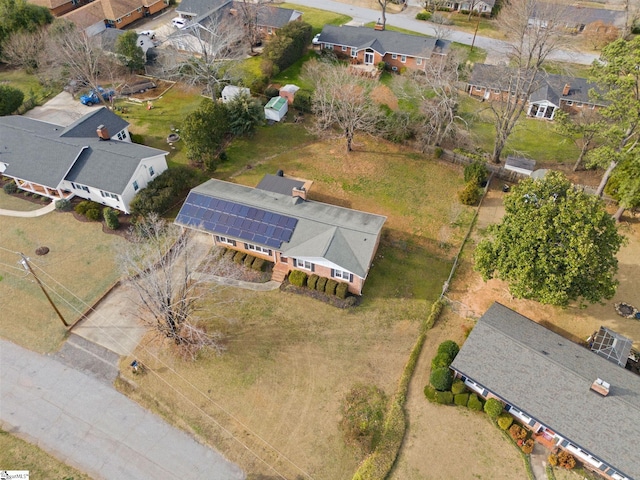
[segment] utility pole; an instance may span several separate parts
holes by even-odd
[[[470,53],[473,52],[474,47],[477,34],[479,28],[480,20],[480,16],[479,14],[478,19],[475,29],[472,42],[470,49]]]
[[[53,302],[40,280],[32,269],[29,263],[27,258],[24,254],[20,253],[21,258],[20,262],[28,273],[31,273],[52,307],[66,328],[70,326],[66,321],[58,309]]]

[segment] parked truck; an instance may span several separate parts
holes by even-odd
[[[107,102],[116,93],[112,90],[106,90],[99,86],[98,85],[97,90],[90,90],[87,94],[80,96],[80,102],[85,105],[89,106],[100,103],[100,95],[103,101]]]

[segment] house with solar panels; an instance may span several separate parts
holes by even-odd
[[[631,348],[631,340],[604,328],[595,335],[590,350],[563,337],[526,317],[498,303],[494,303],[478,321],[452,363],[451,368],[471,390],[486,398],[498,398],[509,413],[534,433],[534,440],[553,449],[563,449],[569,452],[587,468],[610,480],[640,480],[640,458],[637,445],[640,434],[640,377],[624,367]]]
[[[307,196],[312,182],[286,177],[279,172],[275,175],[266,175],[255,188],[213,179],[191,190],[180,210],[175,221],[177,225],[210,234],[217,245],[241,251],[274,263],[273,280],[282,281],[290,271],[295,269],[347,283],[350,293],[360,295],[381,238],[381,233],[386,217],[311,200]]]
[[[127,122],[103,106],[91,111],[72,124],[66,127],[17,115],[0,117],[0,135],[2,150],[0,156],[0,174],[13,178],[19,189],[44,196],[54,200],[78,197],[100,203],[128,214],[130,202],[139,191],[168,168],[166,161],[167,152],[131,142]]]

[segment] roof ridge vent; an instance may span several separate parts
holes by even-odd
[[[607,396],[609,394],[610,390],[610,384],[606,382],[600,378],[597,378],[593,383],[591,386],[591,390],[592,390],[599,394],[603,396]]]

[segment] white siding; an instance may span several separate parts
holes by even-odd
[[[123,204],[123,210],[126,213],[130,213],[129,206],[136,193],[146,187],[150,181],[154,179],[168,168],[164,154],[142,159],[136,171],[129,181],[126,189],[122,192]],[[138,186],[137,190],[134,189],[134,182],[137,182]],[[151,175],[149,169],[153,167],[154,175]]]

